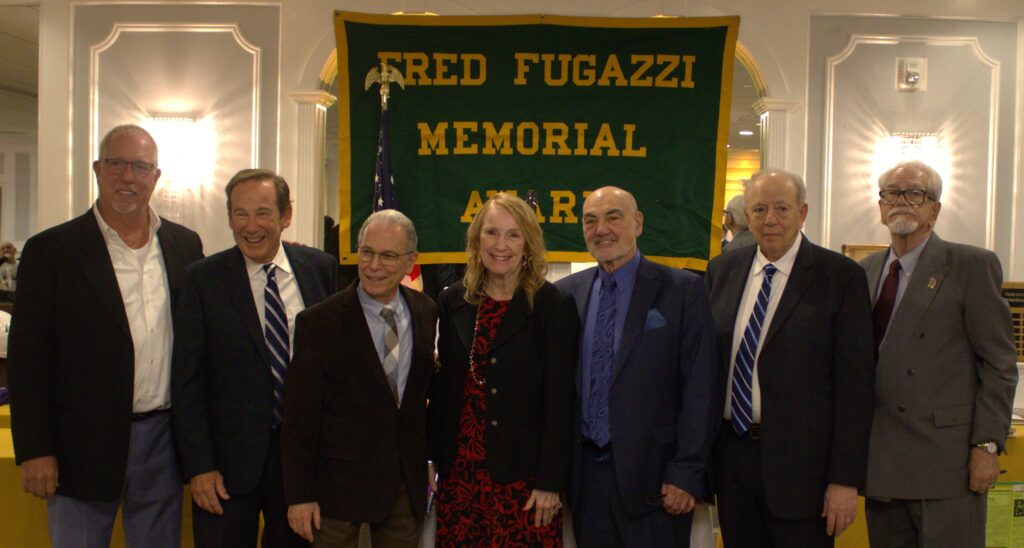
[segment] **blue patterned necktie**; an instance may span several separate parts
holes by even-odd
[[[777,270],[774,265],[769,263],[763,268],[763,278],[759,293],[737,352],[732,382],[731,401],[732,425],[737,434],[744,436],[748,431],[752,422],[753,413],[752,398],[752,383],[753,371],[758,344],[769,301],[771,290],[772,279]]]
[[[613,276],[603,276],[599,297],[599,301],[593,337],[589,394],[589,417],[592,422],[589,426],[589,437],[599,447],[605,447],[611,440],[609,413],[609,398],[614,358],[614,338],[616,323],[616,283]]]
[[[288,322],[284,304],[280,295],[275,276],[277,267],[272,262],[262,266],[267,276],[267,281],[264,293],[265,307],[264,332],[266,343],[272,358],[271,365],[272,381],[275,399],[274,412],[274,428],[281,424],[284,410],[283,400],[284,380],[289,361],[289,337]]]

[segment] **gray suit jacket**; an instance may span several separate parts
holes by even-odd
[[[958,497],[968,493],[969,445],[992,440],[1002,447],[1009,425],[1017,374],[1009,306],[1001,295],[1002,275],[999,259],[989,250],[946,242],[933,233],[923,250],[900,303],[891,319],[888,333],[881,346],[876,369],[875,410],[870,440],[866,495],[886,498],[937,499]],[[865,258],[861,263],[867,273],[873,300],[876,295],[888,251],[882,251]]]

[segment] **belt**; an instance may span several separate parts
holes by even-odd
[[[136,422],[149,419],[151,418],[170,413],[170,409],[157,409],[149,411],[138,413],[132,413],[132,422]]]
[[[748,429],[748,433],[749,439],[755,440],[759,440],[761,437],[761,424],[751,424]]]
[[[757,440],[761,439],[761,424],[757,423],[749,425],[747,435],[740,436],[736,433],[730,420],[723,420],[722,424],[722,428],[727,428],[741,439]]]
[[[608,443],[604,447],[600,447],[593,441],[585,438],[582,443],[584,447],[592,456],[596,462],[611,462],[612,458],[612,444]]]

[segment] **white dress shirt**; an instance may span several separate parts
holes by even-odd
[[[276,266],[275,277],[281,298],[285,306],[289,333],[289,358],[294,355],[295,316],[304,309],[304,304],[298,284],[283,245],[279,245],[278,251],[271,262]],[[258,313],[261,331],[264,329],[265,315],[265,303],[264,294],[267,282],[267,276],[263,268],[263,264],[252,261],[246,257],[245,262],[255,306]]]
[[[114,230],[104,220],[94,204],[93,210],[110,256],[125,309],[133,342],[135,360],[133,394],[133,413],[139,413],[168,408],[170,404],[170,360],[173,341],[169,286],[157,232],[161,222],[155,211],[149,207],[150,234],[146,244],[138,249],[131,249]]]
[[[752,396],[752,423],[757,424],[761,422],[761,401],[758,372],[758,363],[764,339],[769,330],[772,320],[792,271],[796,256],[802,241],[802,234],[798,233],[797,237],[791,247],[777,262],[769,261],[758,247],[747,278],[746,286],[735,321],[724,414],[725,420],[731,420],[732,381],[736,362],[736,356],[759,293],[764,275],[764,266],[772,264],[778,269],[772,278],[771,292],[756,350],[751,386]]]

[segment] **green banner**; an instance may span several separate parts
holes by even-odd
[[[732,74],[739,17],[619,19],[548,16],[394,16],[339,12],[335,14],[338,67],[341,264],[356,264],[357,229],[371,212],[380,122],[379,87],[366,88],[367,73],[384,62],[401,72],[405,88],[390,84],[390,150],[399,208],[417,224],[421,264],[465,262],[465,229],[489,194],[497,191],[536,192],[550,261],[592,261],[582,237],[581,211],[584,198],[594,189],[611,184],[633,192],[646,219],[639,246],[648,258],[673,266],[703,269],[710,257],[719,253]]]

